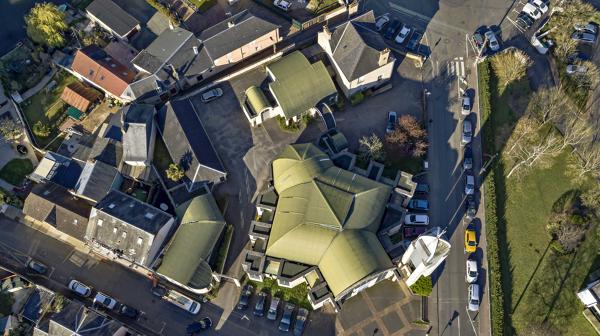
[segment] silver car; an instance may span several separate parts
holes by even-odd
[[[216,99],[222,96],[223,92],[221,88],[213,88],[202,93],[201,96],[201,101],[205,103],[207,103]]]
[[[462,96],[461,113],[464,116],[469,115],[471,111],[472,106],[471,104],[471,100],[469,96],[465,94],[465,95]]]
[[[500,48],[500,46],[497,38],[493,31],[489,30],[484,34],[484,35],[492,51],[498,51]]]
[[[472,140],[472,124],[470,120],[466,119],[463,122],[461,143],[464,145],[469,144]]]
[[[575,41],[583,43],[588,43],[592,44],[596,42],[596,35],[585,32],[577,31],[572,34],[572,39]]]

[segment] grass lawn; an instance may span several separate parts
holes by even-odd
[[[217,1],[215,0],[187,0],[191,3],[196,6],[198,11],[203,12],[204,12],[217,3]]]
[[[39,121],[52,127],[52,133],[47,138],[36,137],[36,141],[39,147],[45,147],[52,139],[58,135],[58,126],[65,116],[64,112],[66,108],[66,104],[59,99],[64,87],[78,80],[74,77],[63,71],[59,71],[52,79],[58,83],[53,90],[48,91],[43,89],[20,105],[24,113],[30,127]]]
[[[307,286],[303,283],[293,288],[286,288],[278,286],[276,280],[265,278],[263,282],[248,281],[255,287],[255,290],[257,293],[262,290],[269,293],[273,296],[281,298],[283,301],[290,302],[294,304],[307,309],[312,310],[310,303],[307,298],[308,292]]]
[[[338,1],[336,0],[310,0],[310,1],[306,8],[310,11],[316,15],[320,14],[325,10],[329,8],[333,8],[336,3],[337,5]]]
[[[0,171],[0,178],[18,187],[22,182],[26,175],[30,174],[33,170],[33,165],[29,159],[13,159],[6,164]]]
[[[415,175],[423,170],[423,157],[401,157],[397,155],[393,155],[391,152],[386,154],[385,166],[384,170],[383,175],[391,179],[394,179],[398,170],[402,170],[403,171]]]

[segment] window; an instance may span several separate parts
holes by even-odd
[[[117,227],[114,227],[113,229],[113,233],[116,234],[118,230]]]
[[[77,225],[78,224],[78,220],[76,219],[74,219],[73,222],[74,225]]]
[[[113,203],[109,204],[108,208],[111,209],[112,209],[116,206],[114,205],[116,204]]]
[[[88,73],[89,76],[92,76],[94,74],[94,70],[90,69]]]
[[[101,227],[103,223],[103,221],[104,220],[100,219],[97,221],[97,225]]]
[[[381,81],[383,79],[383,75],[379,75],[377,79],[377,81]]]

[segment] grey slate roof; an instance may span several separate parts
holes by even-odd
[[[349,81],[353,80],[371,72],[379,68],[379,53],[387,47],[383,39],[374,27],[375,18],[373,12],[371,11],[358,17],[339,26],[333,31],[330,42],[333,57],[338,66]]]
[[[98,137],[94,143],[91,150],[89,158],[90,160],[94,160],[102,162],[113,167],[117,167],[120,165],[123,154],[123,147],[121,141],[112,138],[106,137]],[[109,131],[110,129],[113,127],[109,127]]]
[[[131,104],[122,109],[123,126],[122,127],[123,133],[124,161],[144,161],[148,160],[150,154],[152,135],[155,110],[154,105],[142,104]]]
[[[178,164],[185,170],[188,180],[188,189],[193,189],[195,183],[200,182],[217,183],[226,176],[222,163],[211,142],[211,141],[195,111],[193,106],[189,99],[170,101],[157,113],[157,127],[162,136],[173,161]]]
[[[110,0],[95,0],[85,9],[91,14],[119,35],[124,36],[139,25],[139,21],[132,16],[119,6]]]
[[[101,200],[108,192],[120,182],[121,178],[119,173],[116,167],[107,164],[101,161],[88,161],[84,167],[80,177],[75,186],[75,190],[76,194],[83,196],[97,202]]]
[[[84,162],[78,160],[73,158],[69,158],[54,152],[48,151],[34,172],[28,178],[38,183],[41,183],[47,181],[51,181],[64,187],[70,189],[74,187],[84,167]],[[36,173],[41,172],[37,169],[46,164],[53,164],[53,166],[46,176],[41,176]]]
[[[247,10],[241,12],[228,18],[213,26],[208,28],[201,33],[200,37],[210,56],[213,60],[222,56],[249,43],[266,34],[280,27],[280,26],[257,17]]]
[[[82,240],[84,236],[88,221],[88,218],[92,207],[88,202],[71,194],[67,189],[51,182],[35,185],[25,201],[23,213],[35,219],[49,224],[55,226],[58,230],[78,239]]]
[[[113,336],[122,328],[126,329],[120,322],[112,318],[103,316],[89,309],[82,304],[76,301],[71,301],[59,312],[51,316],[48,332],[48,336],[71,336],[75,335],[84,336]]]

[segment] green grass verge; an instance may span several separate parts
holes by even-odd
[[[18,186],[22,183],[25,177],[33,171],[33,165],[29,159],[13,159],[6,164],[0,171],[0,178],[13,185]]]
[[[278,286],[276,280],[265,278],[263,282],[249,281],[256,289],[256,292],[263,291],[270,293],[273,296],[278,297],[287,302],[289,302],[312,311],[312,307],[308,299],[308,290],[307,285],[303,283],[293,288],[286,288]]]

